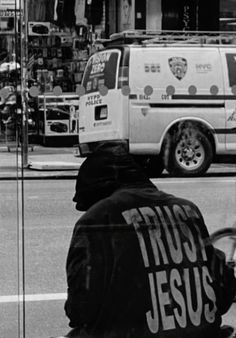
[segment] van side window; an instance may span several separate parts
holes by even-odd
[[[231,88],[234,85],[236,85],[236,53],[226,53],[226,57],[228,69],[229,84]]]

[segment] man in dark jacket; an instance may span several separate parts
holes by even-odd
[[[66,337],[127,338],[176,337],[174,338],[219,337],[219,330],[221,323],[221,317],[231,306],[236,290],[236,282],[233,270],[224,263],[211,244],[205,245],[209,235],[201,213],[195,204],[185,199],[179,198],[161,191],[149,180],[122,144],[104,143],[84,161],[79,171],[74,199],[78,210],[86,211],[75,225],[67,259],[67,267],[68,297],[65,304],[65,310],[70,321],[69,325],[74,329]]]

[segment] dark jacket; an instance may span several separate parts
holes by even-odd
[[[236,290],[236,284],[232,270],[222,263],[211,245],[204,246],[208,238],[208,232],[199,209],[191,202],[160,191],[149,181],[129,155],[118,146],[104,152],[98,151],[85,160],[79,172],[74,199],[78,209],[88,210],[75,225],[67,260],[68,298],[65,305],[66,313],[70,320],[70,326],[85,330],[89,337],[136,338],[163,337],[217,337],[221,321],[221,316],[230,306]],[[220,273],[223,267],[224,274]]]

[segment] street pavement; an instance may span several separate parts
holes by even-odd
[[[39,145],[29,145],[27,156],[23,154],[21,149],[13,146],[9,148],[3,144],[0,144],[0,179],[14,179],[18,177],[22,177],[28,179],[54,178],[58,177],[65,178],[72,178],[76,176],[81,164],[84,160],[84,158],[76,157],[74,155],[74,151],[73,147],[46,147]],[[234,163],[213,163],[206,174],[207,175],[217,175],[221,176],[226,175],[236,175],[236,156],[232,162]],[[168,175],[164,170],[163,177],[168,176]]]
[[[28,150],[27,163],[22,163],[21,149],[12,147],[9,149],[4,145],[0,145],[0,180],[10,180],[15,179],[18,177],[28,179],[42,179],[59,178],[66,179],[70,178],[75,179],[81,164],[85,159],[77,157],[74,156],[73,147],[45,147],[38,145],[30,146]],[[232,163],[220,163],[212,164],[206,175],[219,177],[230,176],[236,177],[236,162]],[[236,303],[233,303],[231,310],[224,316],[223,323],[236,326],[235,322],[236,314]],[[168,177],[168,175],[165,171],[162,176],[163,178]]]

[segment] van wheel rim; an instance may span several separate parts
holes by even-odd
[[[205,153],[204,149],[202,145],[199,141],[195,139],[191,140],[192,139],[189,139],[185,140],[181,140],[178,144],[176,148],[175,154],[176,160],[180,167],[181,167],[186,170],[194,170],[198,168],[203,164],[205,157]]]

